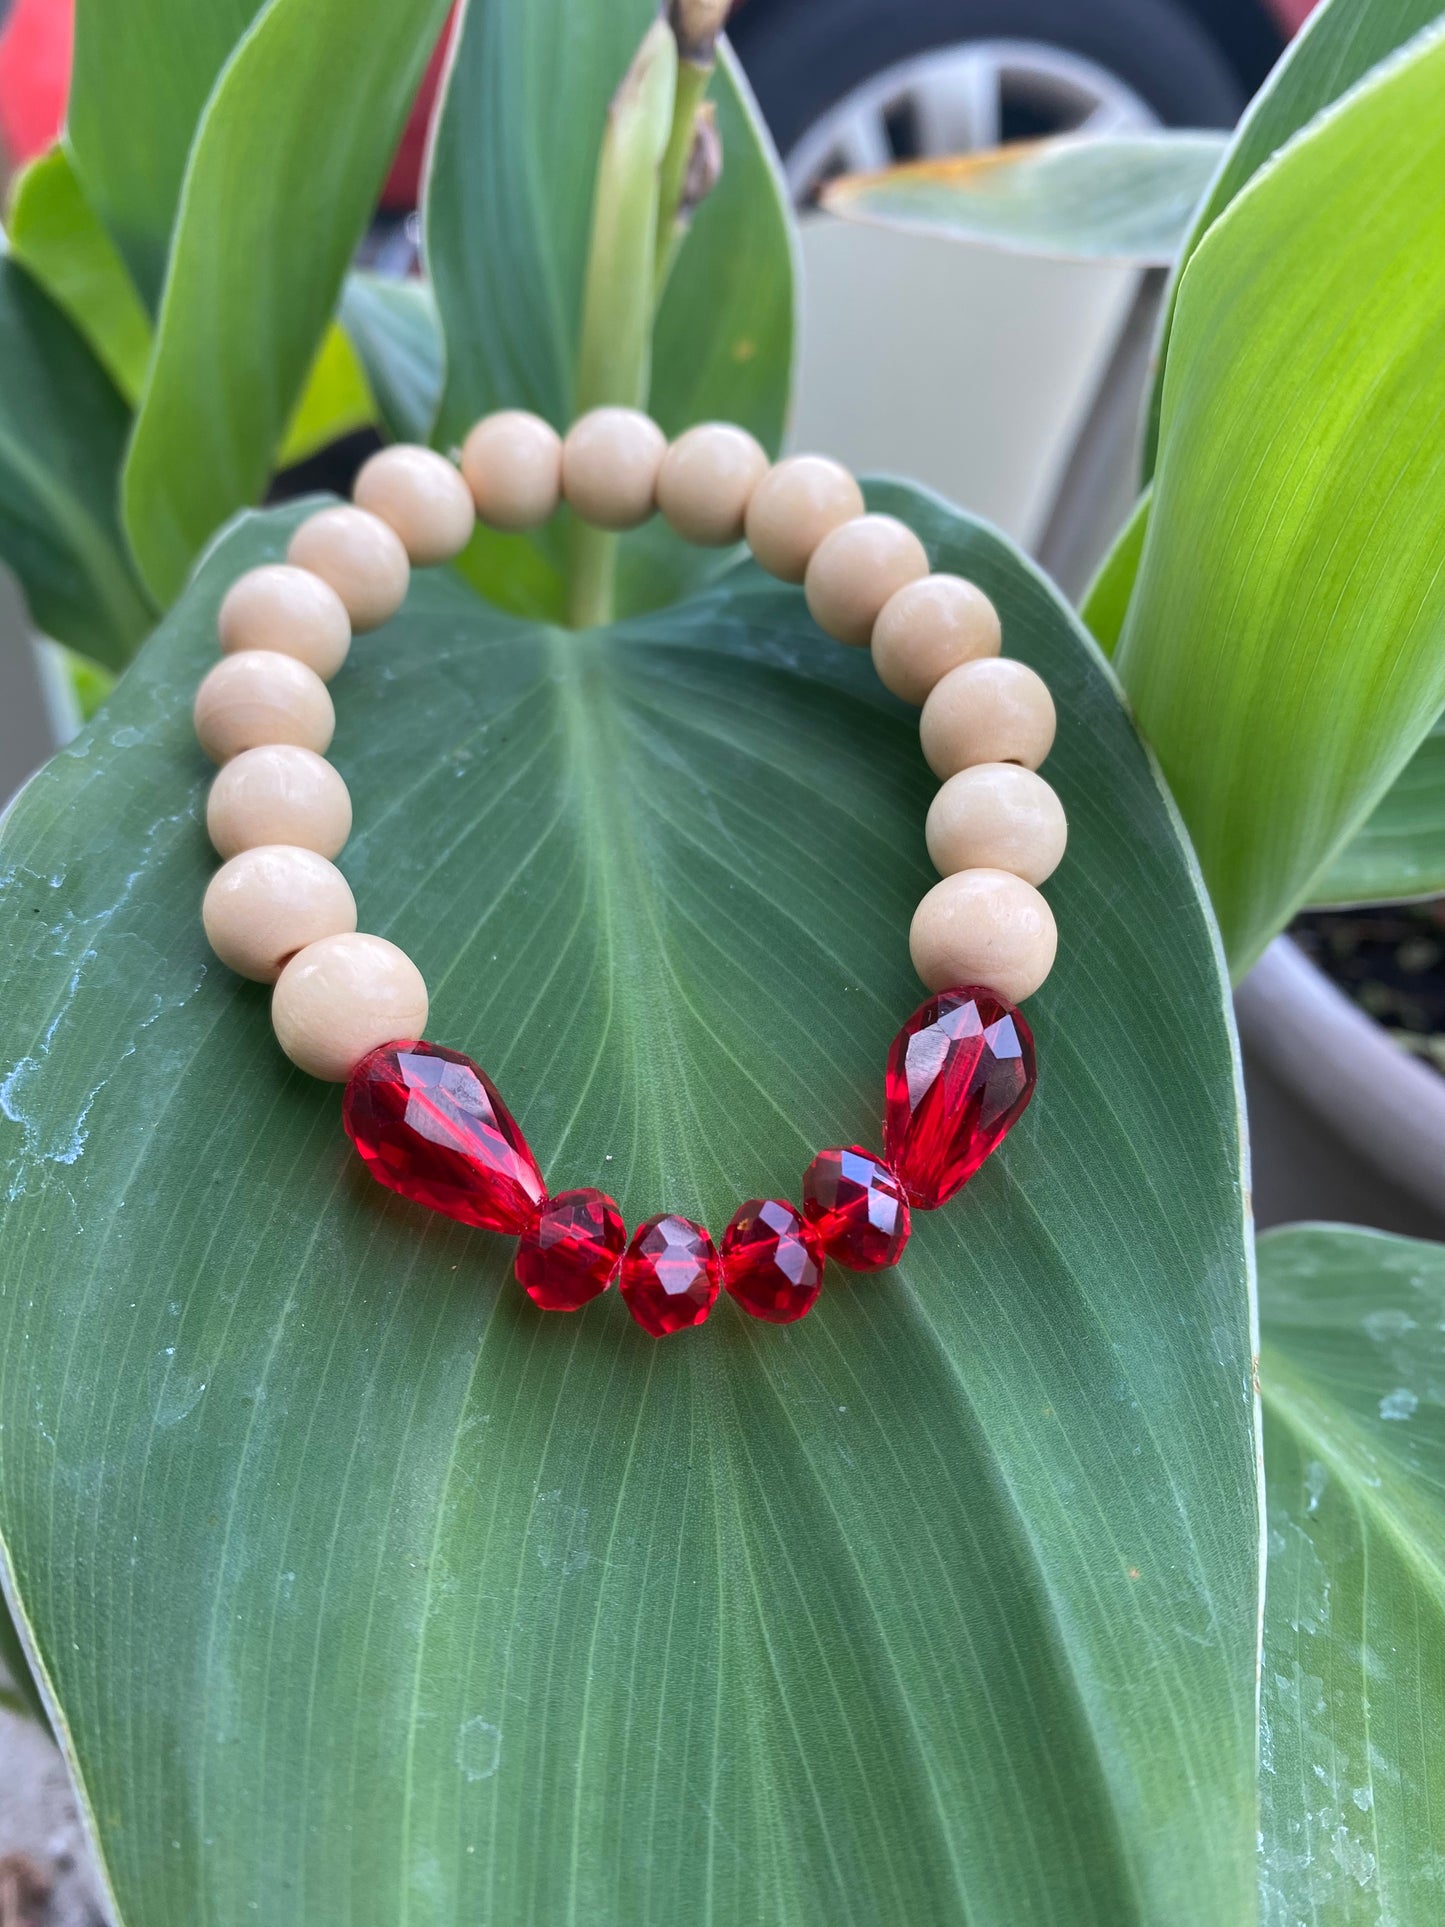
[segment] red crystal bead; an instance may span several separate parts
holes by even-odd
[[[723,1283],[730,1294],[752,1316],[779,1324],[794,1322],[812,1309],[821,1289],[824,1255],[817,1234],[791,1204],[776,1200],[750,1200],[737,1210],[721,1240],[720,1255]]]
[[[545,1311],[575,1311],[609,1288],[618,1272],[627,1241],[625,1224],[615,1201],[597,1189],[583,1188],[562,1192],[545,1203],[535,1223],[522,1234],[515,1261],[515,1275],[532,1300]]]
[[[705,1229],[680,1216],[662,1215],[645,1222],[636,1230],[622,1264],[621,1293],[635,1321],[656,1338],[702,1323],[708,1317],[719,1291],[719,1262],[716,1250]]]
[[[347,1082],[343,1107],[344,1126],[374,1179],[403,1196],[473,1226],[509,1234],[523,1232],[534,1222],[547,1194],[541,1173],[522,1133],[489,1078],[466,1056],[426,1042],[399,1041],[380,1047],[359,1062]]]
[[[850,1269],[868,1271],[890,1267],[898,1262],[910,1233],[909,1203],[901,1182],[888,1165],[859,1146],[824,1150],[816,1156],[803,1178],[803,1212],[829,1256]]]
[[[1034,1090],[1036,1074],[1033,1039],[1025,1019],[1011,1004],[985,988],[962,988],[942,992],[921,1005],[894,1039],[887,1063],[884,1132],[885,1153],[915,1208],[931,1210],[946,1202],[976,1171],[1024,1111]]]

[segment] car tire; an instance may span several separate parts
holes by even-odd
[[[1040,41],[1095,62],[1127,84],[1167,125],[1230,127],[1243,109],[1244,92],[1219,47],[1176,0],[981,0],[761,0],[747,0],[731,25],[732,39],[778,147],[784,156],[821,117],[855,88],[899,61],[972,40]]]

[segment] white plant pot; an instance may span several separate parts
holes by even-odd
[[[1436,1211],[1445,1210],[1445,1077],[1409,1055],[1335,985],[1288,938],[1277,938],[1235,993],[1240,1036],[1252,1055],[1327,1123],[1330,1129],[1393,1182]]]

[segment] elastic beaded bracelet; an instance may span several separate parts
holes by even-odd
[[[345,1083],[344,1126],[373,1178],[403,1196],[469,1225],[517,1238],[516,1278],[541,1309],[575,1311],[617,1281],[632,1317],[655,1337],[704,1322],[723,1287],[748,1314],[777,1324],[796,1321],[817,1301],[826,1258],[863,1272],[895,1265],[909,1239],[911,1210],[938,1208],[970,1178],[1023,1112],[1036,1085],[1032,1034],[1015,1005],[1045,981],[1056,951],[1055,921],[1038,889],[1063,856],[1067,825],[1056,793],[1035,773],[1054,741],[1054,704],[1034,671],[1002,657],[999,617],[983,591],[958,576],[931,573],[919,538],[896,518],[866,512],[858,482],[834,461],[806,454],[771,464],[752,436],[726,423],[694,427],[671,445],[645,414],[609,407],[579,419],[564,440],[542,419],[516,410],[490,415],[469,433],[457,465],[426,447],[391,446],[359,471],[352,505],[323,508],[295,530],[285,564],[256,568],[234,582],[219,611],[222,658],[202,682],[194,708],[199,741],[220,768],[208,797],[207,832],[224,861],[204,895],[204,930],[219,959],[244,976],[274,985],[271,1019],[283,1051],[313,1077]],[[822,1150],[802,1177],[802,1206],[763,1197],[740,1205],[717,1247],[699,1224],[664,1213],[628,1233],[615,1201],[591,1187],[551,1196],[527,1140],[489,1078],[468,1057],[423,1040],[429,998],[417,966],[390,941],[358,932],[355,898],[334,862],[351,829],[351,798],[325,756],[335,723],[327,682],[343,665],[354,633],[381,625],[403,604],[412,567],[449,561],[468,544],[476,520],[511,532],[540,526],[562,503],[609,530],[637,526],[657,509],[685,539],[720,547],[745,539],[762,568],[803,589],[811,615],[834,638],[870,650],[882,683],[920,710],[922,751],[942,783],[927,816],[927,848],[943,879],[921,900],[910,931],[911,957],[931,996],[898,1032],[887,1059],[882,1157],[856,1145]]]

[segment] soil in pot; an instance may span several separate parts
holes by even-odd
[[[1290,934],[1314,963],[1403,1046],[1445,1074],[1445,897],[1423,903],[1304,913],[1294,921]]]

